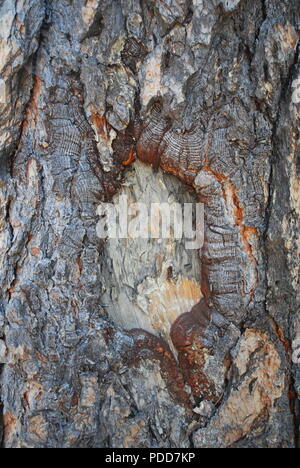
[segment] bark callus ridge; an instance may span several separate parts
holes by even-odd
[[[174,346],[179,352],[179,363],[190,386],[194,396],[217,402],[221,395],[216,391],[214,383],[205,374],[206,356],[213,354],[214,347],[221,346],[218,337],[218,326],[221,320],[213,321],[216,316],[223,317],[223,326],[230,321],[237,326],[245,319],[247,306],[251,301],[256,283],[252,284],[252,289],[246,293],[245,288],[246,280],[243,276],[243,257],[247,248],[251,249],[249,245],[244,246],[244,240],[240,238],[238,230],[241,223],[237,196],[229,177],[218,173],[209,167],[209,153],[213,144],[210,135],[210,128],[205,132],[199,128],[192,131],[181,133],[173,129],[170,118],[163,117],[163,103],[155,103],[146,119],[142,122],[140,136],[137,142],[137,156],[142,162],[150,164],[176,176],[181,180],[195,188],[199,200],[205,204],[206,216],[206,226],[205,243],[201,252],[202,274],[202,292],[205,297],[191,312],[187,312],[172,325],[171,336]],[[252,282],[256,276],[257,262],[251,251]],[[232,216],[226,217],[228,210],[232,210]],[[210,336],[210,346],[206,345]],[[249,265],[244,265],[245,270]]]

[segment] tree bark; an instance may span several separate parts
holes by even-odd
[[[1,268],[0,329],[0,434],[3,448],[183,447],[296,448],[299,443],[300,356],[299,245],[299,121],[300,117],[299,2],[295,0],[0,0],[0,248]],[[98,204],[120,200],[124,194],[133,202],[203,203],[205,211],[205,239],[201,251],[187,249],[185,243],[176,239],[150,240],[136,239],[102,240],[97,237]]]

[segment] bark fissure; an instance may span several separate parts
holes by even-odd
[[[3,410],[3,406],[2,395],[0,391],[0,448],[4,448],[4,427]],[[0,365],[0,376],[1,376],[3,368],[3,365]]]

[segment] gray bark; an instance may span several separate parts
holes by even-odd
[[[1,261],[0,334],[0,434],[4,448],[181,447],[296,448],[299,442],[300,359],[299,255],[299,120],[300,116],[299,1],[291,0],[0,0],[0,257]],[[200,252],[187,250],[183,242],[172,239],[161,242],[136,240],[102,241],[96,235],[98,203],[116,200],[125,193],[133,202],[203,202],[205,206],[205,243]]]

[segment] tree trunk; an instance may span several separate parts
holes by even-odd
[[[1,401],[0,436],[4,448],[181,447],[293,448],[298,446],[300,385],[299,228],[299,141],[300,98],[299,35],[300,16],[298,0],[11,0],[0,0],[0,237],[1,273],[0,325]],[[97,236],[98,204],[119,201],[126,195],[131,203],[203,203],[205,220],[204,243],[200,251],[190,249],[179,239],[101,239]]]

